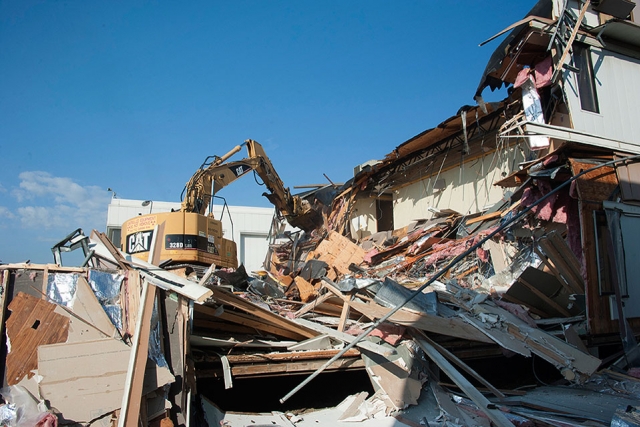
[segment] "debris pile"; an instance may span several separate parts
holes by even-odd
[[[403,143],[384,159],[359,166],[351,181],[307,193],[304,206],[313,206],[313,224],[301,231],[273,237],[263,271],[248,272],[223,265],[198,265],[169,270],[161,256],[163,239],[151,242],[147,261],[121,252],[99,231],[86,238],[78,229],[53,249],[56,265],[0,264],[4,379],[1,424],[11,426],[72,424],[113,426],[246,425],[319,426],[349,422],[364,426],[394,425],[483,426],[640,426],[640,348],[635,340],[640,322],[636,262],[640,190],[638,143],[628,140],[636,125],[616,108],[626,91],[615,84],[630,83],[638,47],[626,7],[621,11],[585,1],[578,11],[573,3],[540,1],[526,18],[505,30],[513,30],[490,59],[476,95],[477,107],[463,106],[457,115]],[[369,390],[350,394],[337,406],[313,411],[287,408],[286,403],[321,374],[365,372]],[[285,377],[300,380],[268,414],[235,413],[219,405],[224,393],[245,380],[261,378],[274,384]],[[598,104],[593,87],[574,87],[573,76],[580,69],[598,73],[600,97],[610,86],[613,102]],[[458,212],[442,201],[480,186],[469,212]],[[510,84],[510,96],[500,103],[484,103],[481,90]],[[85,252],[84,267],[62,267],[61,252],[78,248]],[[597,47],[598,71],[591,68],[587,46]],[[262,400],[273,398],[272,387],[258,389]],[[345,386],[341,382],[326,394],[338,395]],[[602,135],[591,134],[595,115]],[[210,384],[223,386],[214,393],[206,393]],[[586,24],[608,19],[601,27]]]
[[[200,381],[222,381],[228,390],[237,379],[304,374],[366,370],[374,393],[360,393],[332,410],[337,419],[365,422],[390,415],[412,426],[416,413],[437,413],[432,421],[447,425],[578,425],[588,418],[592,425],[608,425],[612,419],[633,416],[616,408],[633,407],[639,396],[640,381],[615,358],[605,362],[589,353],[583,340],[586,318],[584,259],[571,243],[576,237],[570,214],[576,202],[569,194],[569,183],[584,176],[584,168],[575,175],[554,174],[558,181],[544,181],[539,172],[568,163],[563,152],[538,161],[547,169],[532,167],[509,178],[525,182],[511,199],[478,216],[465,217],[455,212],[442,212],[428,220],[418,220],[401,229],[374,234],[358,243],[328,227],[306,234],[293,234],[286,242],[273,245],[267,270],[248,275],[242,267],[234,271],[210,268],[201,276],[181,276],[120,252],[98,231],[86,240],[91,251],[87,267],[20,264],[1,265],[6,338],[4,406],[8,426],[51,422],[112,425],[168,423],[189,425],[187,414],[194,410],[219,421],[234,417],[216,408],[212,396],[195,399]],[[471,358],[513,355],[542,359],[559,371],[557,383],[525,391],[498,389],[463,360]],[[576,393],[594,404],[607,400],[603,408],[574,403]],[[305,413],[285,417],[292,425],[304,425]],[[536,181],[522,177],[536,169]],[[515,380],[521,372],[501,372]]]

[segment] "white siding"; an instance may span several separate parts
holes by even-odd
[[[577,81],[575,73],[569,73],[565,91],[574,129],[595,135],[640,146],[640,116],[638,112],[640,108],[640,60],[591,47],[591,54],[600,113],[592,113],[581,109],[577,88]]]
[[[465,164],[460,168],[455,168],[441,173],[438,179],[445,179],[446,189],[435,193],[431,191],[435,177],[427,178],[398,190],[394,196],[394,225],[396,229],[403,227],[413,220],[431,218],[432,214],[427,208],[451,209],[463,214],[471,214],[483,211],[487,207],[502,199],[507,190],[492,184],[503,178],[503,174],[510,174],[514,167],[524,160],[521,150],[517,146],[497,151]]]
[[[214,206],[214,217],[222,221],[223,235],[228,239],[234,240],[239,248],[242,234],[256,234],[261,235],[268,234],[274,213],[274,208],[245,207],[237,206],[229,206],[229,212],[225,211],[222,215],[222,208],[218,206]]]
[[[375,218],[376,200],[372,198],[364,198],[356,200],[352,213],[350,223],[351,235],[353,239],[358,241],[365,237],[369,236],[377,231],[377,222]]]
[[[241,233],[239,248],[239,262],[245,266],[247,272],[262,270],[264,261],[268,248],[268,234],[255,234]]]

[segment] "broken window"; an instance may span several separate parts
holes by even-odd
[[[573,54],[574,64],[579,71],[576,74],[578,84],[579,96],[582,110],[599,113],[599,109],[595,84],[595,80],[594,75],[589,48],[585,45],[576,42],[573,47]]]
[[[108,227],[107,230],[107,236],[116,247],[120,247],[121,245],[121,228],[117,227]]]

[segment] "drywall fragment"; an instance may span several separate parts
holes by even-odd
[[[361,412],[360,407],[367,397],[369,393],[365,392],[360,392],[355,396],[344,411],[342,415],[338,421],[361,421],[367,418],[366,415]]]
[[[410,405],[415,405],[420,395],[420,391],[423,383],[403,367],[401,361],[388,362],[367,367],[367,371],[375,385],[374,388],[383,390],[388,398],[388,400],[393,406],[388,409],[395,410],[402,409]]]
[[[118,340],[108,338],[102,340],[46,345],[41,346],[38,351],[38,372],[42,377],[40,384],[40,390],[42,397],[50,402],[50,406],[61,412],[65,419],[78,422],[86,422],[120,408],[131,347]]]
[[[303,341],[291,346],[287,347],[287,350],[291,351],[304,350],[319,350],[332,349],[332,344],[329,335],[323,334]]]

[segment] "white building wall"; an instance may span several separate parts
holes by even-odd
[[[264,261],[268,247],[268,237],[275,208],[232,206],[225,207],[223,213],[223,207],[216,205],[214,209],[214,217],[222,221],[223,234],[225,238],[235,241],[238,249],[239,262],[243,263],[248,271],[260,270]],[[180,202],[170,202],[150,201],[146,207],[142,205],[144,201],[138,200],[113,198],[108,206],[107,223],[107,235],[111,236],[109,230],[120,229],[124,221],[142,214],[167,212],[180,209]]]
[[[443,179],[446,186],[444,190],[434,192],[432,188],[436,177],[432,176],[397,190],[394,195],[394,227],[398,229],[417,219],[430,219],[433,215],[428,208],[443,209],[452,209],[464,215],[481,212],[499,201],[504,197],[507,190],[492,184],[512,172],[515,166],[525,160],[521,149],[517,146],[512,146],[490,153],[474,161],[469,161],[459,168],[454,168],[440,173],[437,179]]]
[[[351,235],[353,239],[358,241],[376,232],[377,230],[377,222],[375,213],[376,205],[376,200],[372,198],[365,198],[356,200],[352,212],[350,223],[351,231]]]
[[[223,227],[223,235],[227,238],[235,241],[238,249],[238,257],[239,263],[242,263],[248,271],[254,271],[263,269],[263,264],[268,248],[268,236],[275,210],[274,208],[245,207],[239,206],[228,206],[229,212],[225,211],[222,215],[222,207],[214,206],[214,218],[221,219]]]
[[[577,87],[577,75],[570,72],[565,87],[565,93],[574,129],[610,139],[640,146],[640,121],[637,113],[640,109],[640,64],[640,60],[612,52],[591,47],[591,58],[594,70],[595,82],[599,108],[600,113],[594,113],[582,110]]]

